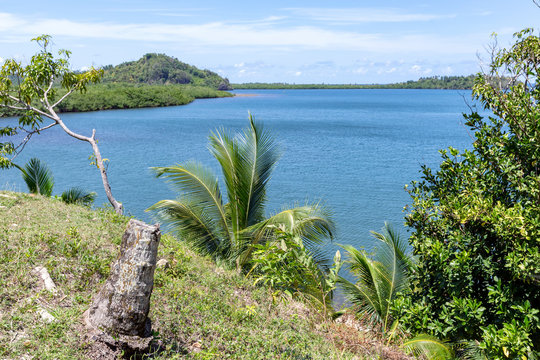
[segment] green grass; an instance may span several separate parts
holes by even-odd
[[[82,315],[109,274],[109,267],[116,257],[124,228],[129,219],[104,209],[93,210],[76,205],[68,205],[58,200],[38,196],[2,191],[0,197],[0,359],[34,358],[39,359],[85,359],[91,356],[88,340],[83,337]],[[210,259],[201,257],[170,236],[163,235],[158,256],[169,260],[170,268],[157,268],[150,312],[155,337],[154,346],[160,350],[151,355],[155,359],[359,359],[380,357],[385,359],[385,350],[365,350],[373,340],[347,326],[325,321],[315,312],[298,302],[273,301],[272,293],[268,288],[252,286],[253,280],[216,266]],[[31,271],[37,265],[46,266],[59,290],[56,296],[40,289]],[[45,309],[57,319],[51,323],[46,323],[37,312],[40,307]]]

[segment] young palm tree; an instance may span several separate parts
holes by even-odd
[[[389,224],[385,223],[382,233],[372,232],[373,236],[383,244],[377,248],[373,257],[364,251],[360,251],[349,245],[342,246],[348,253],[349,258],[347,262],[351,271],[356,277],[357,282],[353,283],[342,277],[338,280],[347,299],[353,304],[359,307],[359,313],[367,315],[373,322],[381,326],[384,335],[391,325],[390,306],[398,293],[408,288],[408,272],[414,264],[406,253],[405,244]]]
[[[180,238],[193,244],[200,252],[209,254],[217,260],[231,264],[235,263],[238,270],[243,269],[249,261],[253,250],[252,245],[263,243],[270,237],[277,226],[284,226],[286,230],[303,238],[307,244],[319,242],[323,236],[333,236],[334,224],[329,218],[326,210],[320,204],[311,204],[291,209],[287,209],[269,218],[265,218],[266,189],[273,170],[280,156],[274,139],[266,130],[249,115],[250,127],[234,137],[222,130],[214,133],[210,136],[210,151],[220,164],[227,193],[227,204],[218,185],[218,178],[212,171],[198,163],[192,162],[180,165],[152,168],[158,177],[164,177],[181,193],[177,200],[162,200],[147,209],[155,212],[158,220],[168,225]]]
[[[27,185],[29,192],[35,194],[40,194],[49,197],[51,196],[54,185],[54,179],[52,173],[45,163],[43,163],[37,158],[31,158],[28,162],[23,168],[18,167],[21,170],[23,179]]]
[[[93,203],[97,195],[95,192],[89,192],[79,187],[72,187],[61,194],[62,201],[68,204],[77,204],[87,206],[91,206]]]
[[[372,232],[373,237],[381,242],[382,246],[376,248],[373,257],[364,251],[360,251],[349,245],[343,246],[349,258],[347,262],[351,271],[356,277],[357,282],[353,283],[340,276],[338,282],[343,290],[346,298],[353,304],[357,306],[360,314],[367,315],[373,323],[380,326],[383,336],[388,335],[389,342],[399,324],[398,319],[392,319],[390,313],[390,307],[398,293],[409,290],[409,273],[415,269],[416,264],[412,257],[406,253],[406,246],[399,236],[388,223],[385,223],[382,233]],[[419,334],[413,338],[406,340],[401,347],[414,354],[428,359],[441,360],[454,359],[455,353],[451,344],[425,334]]]

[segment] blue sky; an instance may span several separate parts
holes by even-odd
[[[28,41],[34,36],[45,33],[52,35],[55,47],[72,50],[72,66],[78,69],[90,66],[100,66],[134,60],[149,52],[165,53],[188,63],[215,71],[235,82],[346,83],[384,83],[416,79],[422,76],[471,74],[479,70],[478,54],[485,56],[492,32],[499,34],[499,44],[504,47],[511,43],[513,33],[525,27],[540,27],[540,9],[531,0],[453,1],[414,0],[404,1],[258,1],[122,1],[113,0],[71,1],[0,1],[0,60],[13,57],[25,62],[36,50],[36,46]]]

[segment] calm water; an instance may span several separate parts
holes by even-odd
[[[248,110],[272,131],[284,152],[270,183],[268,210],[269,214],[279,211],[282,206],[321,200],[333,210],[338,227],[336,242],[371,248],[369,230],[379,230],[387,220],[397,228],[403,229],[403,207],[410,201],[403,185],[421,177],[419,171],[422,164],[433,166],[441,161],[437,150],[451,145],[460,149],[471,146],[471,138],[463,125],[462,112],[469,112],[466,103],[470,98],[469,91],[418,90],[247,90],[237,92],[256,96],[200,100],[186,106],[150,109],[122,110],[63,115],[64,121],[74,130],[88,135],[96,127],[102,155],[110,160],[109,173],[113,193],[124,205],[127,213],[147,221],[152,219],[144,210],[159,200],[176,196],[161,180],[154,178],[148,167],[170,165],[194,159],[211,166],[216,172],[219,168],[207,150],[207,138],[212,130],[221,127],[237,131],[248,125]],[[98,171],[89,164],[90,146],[69,137],[58,128],[54,128],[32,139],[19,160],[21,164],[34,155],[48,163],[55,176],[55,193],[59,194],[69,187],[78,185],[99,194],[96,204],[106,203]],[[27,190],[17,170],[0,171],[0,187],[22,192]],[[11,121],[0,119],[0,124]]]

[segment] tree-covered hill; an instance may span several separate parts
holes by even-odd
[[[162,54],[150,53],[145,55],[136,61],[127,62],[114,66],[110,65],[103,67],[104,73],[103,82],[127,83],[164,84],[188,84],[211,87],[215,89],[223,90],[227,90],[231,89],[228,78],[223,78],[216,73],[209,70],[201,70],[194,66],[184,63],[173,57]]]

